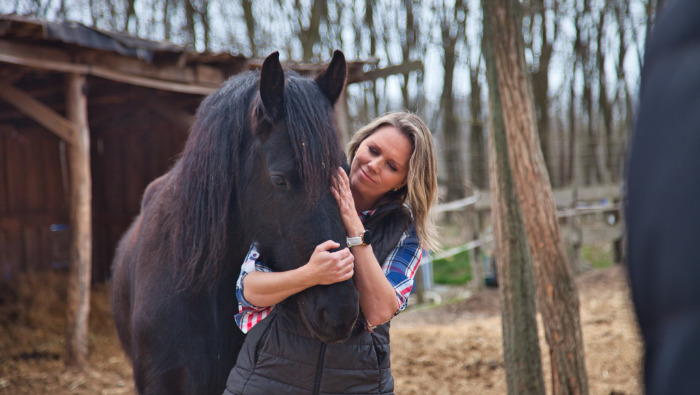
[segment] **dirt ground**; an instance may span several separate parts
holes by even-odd
[[[94,288],[92,299],[89,367],[80,373],[64,369],[62,359],[64,351],[63,335],[65,326],[65,277],[54,274],[18,278],[11,286],[0,284],[0,394],[134,394],[129,363],[119,346],[109,312],[108,289],[104,286]],[[468,299],[434,308],[415,308],[399,315],[392,323],[392,368],[398,394],[506,394],[506,389],[502,353],[500,316],[497,290],[488,289],[477,293]],[[581,315],[589,383],[591,394],[642,394],[641,367],[642,347],[630,301],[624,272],[619,266],[608,269],[598,269],[579,276],[577,280],[581,303]],[[545,383],[549,381],[548,350],[540,328]]]

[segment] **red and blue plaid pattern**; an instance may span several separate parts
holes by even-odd
[[[406,308],[410,294],[413,288],[415,274],[423,255],[414,225],[412,222],[402,235],[397,245],[382,265],[383,270],[387,278],[394,288],[399,304],[399,308],[396,313],[397,314]],[[268,272],[272,271],[264,263],[257,249],[257,245],[253,242],[244,262],[236,286],[236,293],[239,303],[239,313],[234,317],[241,330],[246,333],[255,325],[268,315],[273,306],[263,307],[254,306],[243,297],[243,279],[254,270]],[[362,221],[371,216],[375,210],[358,213]]]

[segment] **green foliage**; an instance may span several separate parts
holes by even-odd
[[[603,245],[583,245],[581,252],[583,259],[591,264],[593,268],[606,268],[612,266],[613,262],[613,253],[610,244],[605,244]]]
[[[436,284],[455,285],[463,285],[472,280],[472,272],[470,260],[470,255],[469,251],[465,251],[450,257],[433,261],[433,279]]]

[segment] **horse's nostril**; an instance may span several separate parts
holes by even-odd
[[[337,328],[343,326],[343,321],[341,316],[334,311],[331,311],[327,308],[323,308],[319,310],[319,314],[320,322],[327,328]]]

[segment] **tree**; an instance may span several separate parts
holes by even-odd
[[[500,98],[496,82],[495,59],[488,25],[489,20],[485,17],[482,47],[486,63],[490,108],[489,169],[492,206],[491,213],[499,278],[499,286],[502,315],[503,350],[508,394],[545,394],[536,319],[535,294],[535,285],[529,249],[520,206],[516,193],[508,156],[506,135]]]
[[[530,0],[529,32],[530,40],[530,48],[533,60],[533,69],[532,74],[534,98],[542,151],[550,176],[552,175],[553,167],[550,145],[549,131],[550,121],[549,111],[550,107],[549,92],[549,67],[554,50],[554,43],[557,38],[558,26],[558,20],[556,16],[559,11],[559,0],[553,0],[551,8],[546,6],[544,0]],[[550,19],[552,19],[552,29],[550,35]]]
[[[298,13],[299,36],[303,52],[302,57],[302,61],[311,61],[319,58],[320,53],[314,53],[314,47],[320,43],[320,26],[322,20],[327,20],[328,16],[328,7],[327,0],[316,0],[311,2],[311,13],[309,23],[307,27],[303,26],[301,9],[302,11],[303,8],[298,0],[295,0],[295,9]]]
[[[452,8],[443,3],[439,13],[443,47],[444,81],[440,103],[442,111],[442,128],[444,140],[445,162],[447,169],[447,186],[446,201],[452,201],[465,197],[465,175],[463,163],[462,134],[460,124],[454,109],[454,96],[453,91],[454,77],[457,55],[456,50],[458,42],[463,39],[465,28],[466,10],[461,0],[456,0]]]
[[[248,46],[250,49],[250,53],[252,57],[258,56],[258,49],[255,43],[255,19],[253,16],[253,0],[241,0],[241,5],[243,9],[243,18],[245,21],[245,27],[248,34]]]
[[[599,111],[602,115],[602,123],[599,127],[603,131],[598,133],[599,136],[603,135],[604,140],[602,145],[604,150],[603,154],[598,160],[602,162],[599,166],[603,172],[603,181],[608,182],[614,168],[613,146],[613,129],[612,106],[609,96],[607,81],[607,76],[605,70],[606,54],[603,48],[603,33],[607,14],[609,7],[606,5],[600,9],[599,18],[599,24],[600,28],[597,35],[596,68],[598,75],[598,102]]]
[[[519,202],[521,207],[536,278],[539,309],[543,319],[546,339],[549,346],[552,372],[552,389],[554,394],[588,394],[588,387],[583,350],[583,341],[580,323],[578,295],[572,277],[565,248],[560,234],[552,192],[538,137],[532,89],[526,69],[524,57],[524,47],[517,0],[483,0],[482,4],[487,32],[493,43],[495,80],[501,101],[509,161]]]
[[[416,52],[417,35],[414,14],[414,0],[402,0],[402,4],[404,8],[405,16],[405,23],[401,38],[402,56],[403,62],[407,63],[411,61],[411,54]],[[409,90],[410,72],[407,71],[403,73],[402,72],[403,80],[401,88],[404,107],[410,111],[417,111],[418,103],[418,95],[411,96]]]
[[[470,178],[473,186],[478,189],[484,189],[488,186],[487,181],[488,176],[487,169],[484,162],[486,157],[484,137],[481,84],[480,75],[480,65],[482,57],[481,54],[476,64],[472,65],[467,61],[470,67],[470,115],[471,119],[469,140]]]

